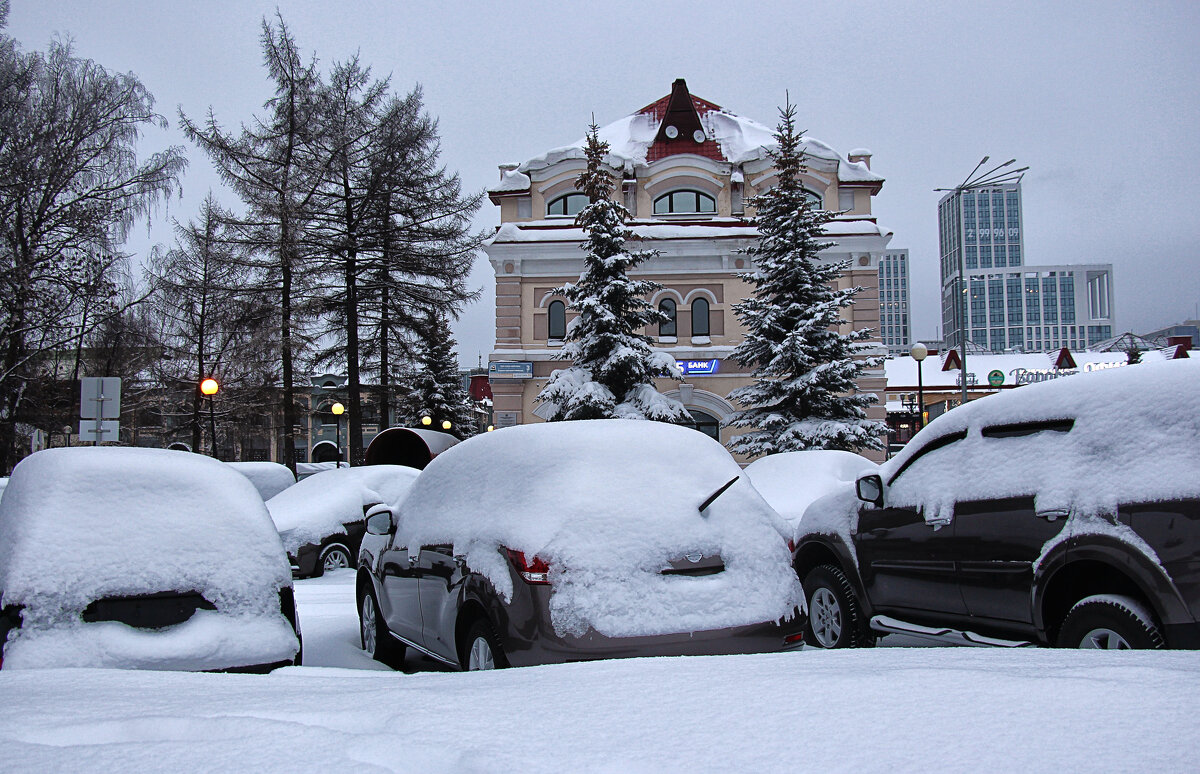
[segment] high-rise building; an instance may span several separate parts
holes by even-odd
[[[1020,184],[1015,182],[954,191],[941,198],[938,207],[943,326],[945,346],[954,349],[966,342],[969,351],[1050,351],[1065,346],[1078,350],[1112,337],[1113,311],[1112,264],[1025,265]]]
[[[911,316],[909,306],[909,296],[908,249],[892,249],[883,254],[879,262],[878,276],[880,300],[880,323],[879,336],[890,355],[897,356],[908,355],[911,343]]]

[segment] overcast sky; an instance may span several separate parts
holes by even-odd
[[[1200,114],[1200,3],[1020,2],[868,3],[756,2],[453,3],[218,0],[13,0],[8,32],[27,50],[43,50],[55,34],[73,38],[77,54],[141,77],[175,127],[178,107],[197,119],[210,107],[230,129],[250,118],[270,95],[258,42],[262,17],[279,9],[302,47],[326,65],[356,54],[402,93],[421,83],[429,111],[440,120],[444,163],[460,173],[468,191],[497,182],[499,163],[518,162],[581,138],[593,113],[603,126],[667,94],[674,78],[685,77],[692,93],[773,127],[786,90],[797,105],[801,128],[843,152],[862,146],[874,151],[873,170],[887,179],[873,206],[880,224],[895,232],[890,247],[911,249],[914,334],[921,338],[939,335],[936,188],[959,184],[984,154],[1032,167],[1023,184],[1026,263],[1113,263],[1118,331],[1142,332],[1200,315],[1200,219],[1196,214],[1200,164],[1196,151]],[[176,200],[128,245],[135,253],[171,239],[169,218],[192,219],[207,191],[221,186],[204,155],[193,148],[182,200]],[[473,366],[492,347],[494,326],[493,274],[481,257],[471,280],[486,292],[456,327],[461,362]],[[146,137],[146,151],[186,142],[175,128]],[[481,229],[498,225],[498,208],[486,202],[476,221]]]

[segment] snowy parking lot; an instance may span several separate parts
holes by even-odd
[[[439,672],[432,662],[410,658],[403,673],[383,669],[358,650],[352,571],[297,583],[306,665],[262,676],[93,670],[21,670],[0,672],[0,736],[6,752],[2,769],[16,771],[224,771],[485,772],[531,768],[567,771],[866,771],[1010,770],[1052,772],[1082,770],[1183,772],[1195,770],[1194,738],[1200,703],[1200,660],[1195,652],[1125,652],[900,647],[745,656],[668,658],[584,663],[473,673]]]

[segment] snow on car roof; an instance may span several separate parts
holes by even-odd
[[[551,614],[557,631],[581,634],[589,627],[609,636],[627,636],[719,628],[779,619],[800,603],[799,589],[786,548],[787,526],[751,485],[729,453],[717,442],[690,428],[636,420],[596,420],[523,425],[476,436],[442,453],[428,465],[402,505],[397,545],[451,544],[506,597],[513,590],[498,545],[540,557],[551,563]],[[698,579],[658,574],[669,562],[691,552],[722,556],[726,571]],[[703,514],[698,509],[716,490],[737,479]]]
[[[937,418],[880,471],[885,481],[896,479],[888,488],[887,501],[923,507],[929,519],[952,510],[954,502],[1036,494],[1038,509],[1071,507],[1090,513],[1111,512],[1121,502],[1153,501],[1200,496],[1200,369],[1200,360],[1182,359],[1079,374],[1027,386],[979,399]],[[1073,419],[1071,430],[981,435],[981,431],[999,425]],[[909,463],[930,441],[962,432],[967,434],[963,440],[929,452]]]
[[[745,468],[745,474],[760,493],[793,527],[799,522],[809,504],[827,494],[852,484],[860,476],[877,469],[878,465],[861,455],[846,451],[834,450],[809,450],[772,454],[756,460]]]
[[[319,542],[329,535],[346,532],[344,524],[364,519],[363,506],[382,502],[394,506],[404,498],[420,472],[416,469],[397,465],[372,465],[331,469],[309,476],[267,501],[267,507],[288,551],[293,552],[302,545]]]
[[[258,491],[264,501],[269,499],[296,483],[296,478],[287,467],[278,463],[266,461],[248,461],[244,462],[232,462],[226,463],[248,478]]]
[[[278,588],[290,584],[290,569],[260,497],[247,479],[223,463],[201,455],[157,449],[102,447],[49,449],[35,453],[16,465],[0,506],[0,590],[5,604],[26,604],[26,624],[44,612],[74,616],[98,598],[172,591],[199,591],[220,610],[243,611],[278,610]]]

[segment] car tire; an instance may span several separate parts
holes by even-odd
[[[375,594],[370,589],[360,595],[359,604],[360,634],[360,643],[364,651],[375,660],[397,669],[403,661],[406,648],[392,637],[380,612]]]
[[[1093,649],[1160,649],[1165,647],[1165,641],[1160,627],[1149,610],[1141,603],[1131,597],[1115,595],[1097,595],[1082,599],[1073,606],[1064,620],[1056,643],[1059,647]]]
[[[343,544],[335,542],[327,545],[322,550],[317,563],[317,569],[320,575],[333,570],[350,568],[354,568],[354,562],[349,548]]]
[[[804,630],[804,643],[812,647],[825,648],[868,647],[875,644],[875,638],[869,627],[854,590],[844,572],[837,566],[827,564],[812,568],[802,582],[808,604],[808,614]]]
[[[463,671],[471,671],[507,668],[509,665],[496,636],[486,620],[476,619],[467,630],[467,634],[460,646],[460,664]]]

